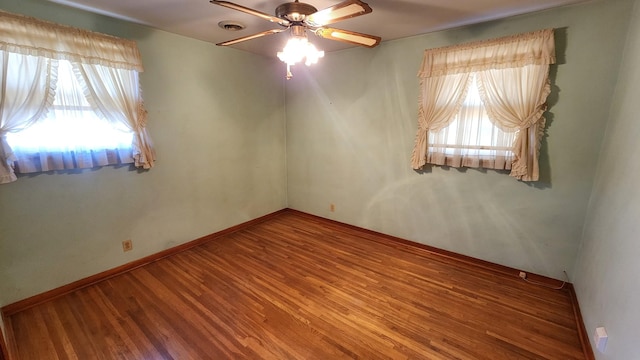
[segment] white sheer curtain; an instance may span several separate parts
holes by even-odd
[[[440,74],[429,77],[421,78],[421,89],[419,103],[418,130],[416,137],[416,142],[412,156],[413,169],[418,169],[425,165],[428,154],[428,135],[429,131],[439,131],[450,123],[451,120],[459,111],[464,102],[469,84],[470,77],[468,73],[457,73],[453,74]]]
[[[78,64],[77,69],[84,80],[86,97],[91,104],[100,110],[100,115],[115,127],[124,127],[134,134],[132,142],[135,165],[146,169],[152,167],[155,156],[150,138],[146,131],[147,114],[143,104],[138,78],[138,72],[129,70],[113,68],[99,65]]]
[[[14,163],[17,159],[7,142],[6,137],[9,132],[18,132],[25,129],[40,119],[46,114],[54,99],[54,91],[56,78],[51,75],[56,73],[52,68],[55,62],[50,59],[23,55],[4,51],[7,47],[0,43],[0,59],[1,63],[0,72],[0,123],[0,184],[17,180],[14,170]],[[9,64],[20,61],[23,65],[16,69],[12,66],[12,71],[9,71]]]
[[[555,50],[553,28],[539,31],[487,41],[425,51],[423,62],[419,74],[421,80],[418,128],[412,159],[412,168],[419,169],[434,158],[438,164],[438,156],[430,156],[429,132],[437,132],[454,121],[459,114],[461,105],[451,112],[452,104],[459,104],[464,101],[470,84],[468,78],[462,90],[459,79],[462,74],[477,76],[478,87],[483,105],[491,122],[503,132],[516,134],[511,148],[513,159],[511,166],[504,164],[505,169],[511,168],[511,175],[523,181],[535,181],[539,179],[538,166],[538,158],[541,137],[544,130],[544,119],[543,114],[546,109],[546,99],[550,91],[549,74],[549,64],[555,63]],[[429,114],[438,114],[446,111],[446,118],[435,117]],[[449,102],[438,99],[444,96],[450,96]],[[498,158],[498,167],[502,166]],[[458,92],[451,94],[455,88]]]
[[[511,175],[525,181],[538,181],[539,173],[538,161],[540,145],[544,130],[546,121],[543,114],[546,110],[546,100],[550,92],[550,85],[548,77],[548,65],[530,64],[517,68],[491,69],[478,72],[480,95],[490,118],[502,128],[512,132],[518,131],[513,148],[514,157]]]
[[[149,168],[153,166],[155,156],[146,128],[146,112],[143,105],[137,74],[143,70],[139,52],[135,42],[106,35],[43,21],[29,17],[0,11],[0,57],[3,67],[0,76],[0,100],[2,104],[0,111],[0,183],[15,181],[14,165],[18,165],[21,172],[90,167],[108,164],[134,162],[137,167]],[[38,149],[21,155],[12,149],[6,139],[8,134],[23,134],[35,124],[56,126],[57,122],[64,118],[90,118],[89,113],[95,113],[112,130],[131,133],[128,154],[120,153],[115,149],[101,151],[76,149],[71,152],[66,149]],[[58,92],[59,64],[71,64],[76,82],[81,89],[70,94]],[[78,123],[74,131],[85,125]],[[84,98],[78,97],[77,93],[84,94]],[[49,138],[55,133],[49,132]],[[117,100],[111,101],[112,95]]]
[[[491,121],[481,99],[478,87],[477,76],[474,72],[471,77],[463,104],[450,123],[440,129],[433,129],[428,132],[429,149],[426,161],[431,164],[459,167],[476,167],[506,170],[510,169],[514,158],[512,149],[517,133],[511,129],[501,130],[500,125]]]

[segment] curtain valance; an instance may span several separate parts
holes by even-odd
[[[0,50],[4,51],[54,59],[63,59],[85,64],[102,65],[110,67],[142,72],[143,68],[140,54],[135,41],[129,40],[45,21],[22,15],[0,11]]]
[[[538,31],[484,41],[447,47],[425,50],[422,64],[418,76],[422,78],[452,74],[474,72],[492,69],[499,69],[517,67],[528,65],[547,65],[555,63],[554,29],[545,29]]]

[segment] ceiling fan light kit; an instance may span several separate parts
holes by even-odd
[[[317,63],[318,59],[324,56],[324,51],[320,51],[311,43],[308,40],[304,26],[291,26],[291,37],[288,41],[282,52],[278,52],[277,55],[280,60],[287,64],[287,71],[286,78],[287,80],[292,77],[291,68],[295,64],[304,60],[307,66]]]
[[[327,39],[334,40],[367,47],[376,47],[382,39],[377,36],[338,29],[324,27],[327,25],[351,18],[371,13],[372,9],[365,3],[359,0],[347,0],[325,9],[319,11],[312,5],[295,1],[282,4],[276,8],[274,16],[230,2],[225,1],[211,0],[211,3],[249,14],[280,25],[282,29],[274,29],[228,41],[216,44],[220,46],[227,46],[257,38],[290,30],[291,36],[283,50],[277,53],[278,58],[287,64],[287,80],[292,77],[291,66],[303,61],[308,66],[317,62],[325,54],[308,41],[306,30],[309,30],[318,36]]]

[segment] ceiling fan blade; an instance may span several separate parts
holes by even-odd
[[[323,26],[358,16],[364,15],[372,12],[371,6],[359,0],[347,0],[333,6],[319,11],[308,16],[305,20],[306,24],[312,27],[318,27]]]
[[[226,1],[211,0],[210,3],[218,5],[239,11],[255,16],[256,16],[271,22],[277,23],[284,26],[289,26],[290,24],[289,20],[279,18],[259,11],[255,10],[233,3]]]
[[[227,46],[239,43],[245,41],[265,36],[279,33],[284,31],[288,29],[284,28],[282,29],[273,29],[262,32],[247,36],[227,41],[216,44],[216,45],[221,46]]]
[[[380,43],[381,39],[380,37],[361,33],[338,29],[332,28],[321,28],[314,31],[316,35],[328,39],[340,41],[372,48],[376,46]]]

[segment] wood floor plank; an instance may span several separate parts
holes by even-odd
[[[392,241],[385,237],[286,210],[270,219],[120,275],[11,315],[8,323],[19,359],[388,359],[584,359],[569,293],[529,284],[491,269],[439,255],[421,248]]]

